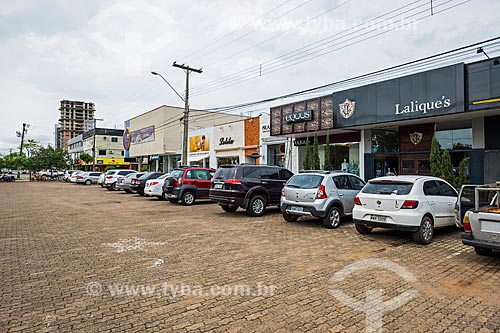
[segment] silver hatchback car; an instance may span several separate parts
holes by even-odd
[[[316,171],[312,172],[302,173],[297,174],[290,178],[283,188],[282,193],[280,207],[285,221],[294,222],[301,216],[309,216],[321,218],[326,228],[337,228],[341,222],[341,218],[347,215],[351,215],[354,204],[354,198],[364,186],[365,182],[357,176],[349,173],[327,172]]]

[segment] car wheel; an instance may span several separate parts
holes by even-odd
[[[340,225],[341,221],[341,213],[339,208],[335,206],[334,206],[329,209],[329,210],[327,214],[323,219],[323,224],[326,228],[331,229],[336,228]]]
[[[103,188],[105,188],[105,185],[102,183],[99,185]]]
[[[372,232],[373,228],[362,224],[355,224],[355,227],[358,232],[358,233],[363,234],[370,234]]]
[[[238,208],[238,206],[236,205],[221,205],[221,208],[226,212],[235,212]]]
[[[193,205],[195,201],[195,197],[194,193],[190,191],[187,191],[183,193],[181,200],[182,204],[188,206]]]
[[[146,194],[142,191],[137,191],[137,192],[140,196],[144,196]]]
[[[253,217],[258,217],[262,216],[265,212],[266,204],[266,200],[260,195],[254,195],[250,200],[247,209],[247,214]]]
[[[296,222],[298,220],[299,216],[297,215],[289,214],[285,212],[282,215],[284,220],[288,222]]]
[[[115,182],[111,184],[110,189],[113,191],[117,190],[116,189],[116,182]]]
[[[487,256],[491,255],[492,251],[492,249],[487,248],[483,248],[475,246],[474,249],[477,255],[483,256]]]
[[[162,191],[162,192],[161,196],[157,197],[159,200],[166,200],[165,192]]]
[[[431,243],[433,236],[433,223],[432,219],[428,216],[424,216],[420,225],[419,230],[413,233],[413,238],[416,243],[422,245],[427,245]]]
[[[86,180],[85,183],[85,185],[91,185],[91,180]]]
[[[178,199],[168,198],[167,200],[171,203],[177,204],[178,203]]]
[[[130,194],[131,192],[132,194],[132,191],[128,189],[124,189],[125,192]]]

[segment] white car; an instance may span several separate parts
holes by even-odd
[[[413,238],[418,244],[427,245],[432,241],[434,228],[455,225],[454,207],[458,196],[457,191],[448,183],[442,179],[428,176],[389,176],[372,179],[367,183],[354,199],[353,219],[357,231],[362,234],[368,234],[376,227],[380,227],[412,232]]]
[[[117,181],[122,178],[131,173],[135,173],[138,171],[127,169],[113,169],[115,170],[110,170],[106,173],[104,183],[105,187],[109,190],[116,190],[117,188]]]
[[[68,181],[72,183],[76,183],[78,176],[84,173],[86,171],[75,171],[69,176]]]
[[[171,173],[166,173],[155,179],[150,179],[146,181],[145,185],[144,194],[148,196],[155,196],[166,201],[165,194],[163,191],[163,187],[165,180],[170,174]]]

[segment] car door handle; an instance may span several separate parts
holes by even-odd
[[[435,202],[431,201],[430,204],[431,205],[435,205]]]
[[[343,197],[345,195],[343,194],[339,194],[339,197]]]
[[[452,205],[452,202],[449,202],[446,204],[451,205]]]
[[[264,185],[267,185],[269,183],[267,182],[260,182]]]

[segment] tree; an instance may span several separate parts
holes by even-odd
[[[304,155],[303,165],[303,169],[306,170],[310,170],[311,168],[311,164],[309,148],[309,139],[310,138],[306,137],[305,156]]]
[[[441,172],[442,176],[440,177],[452,184],[456,183],[455,182],[455,181],[453,173],[453,166],[451,160],[451,156],[448,150],[445,149],[442,153],[441,156]]]
[[[442,177],[441,162],[441,154],[440,145],[436,137],[436,131],[434,128],[434,132],[431,145],[430,160],[430,162],[431,174],[436,177]]]
[[[94,160],[93,156],[87,153],[82,153],[80,154],[80,158],[84,163],[88,164],[93,162]]]
[[[45,169],[63,169],[67,167],[69,163],[69,154],[61,149],[56,149],[49,145],[48,147],[40,147],[32,152],[32,156],[28,160],[28,165],[29,169],[33,171],[37,171]]]
[[[317,133],[315,133],[313,144],[312,166],[312,169],[315,170],[320,170],[321,166],[320,166],[319,147]]]
[[[460,162],[459,167],[459,172],[458,177],[456,177],[454,186],[456,187],[454,188],[460,189],[462,185],[467,183],[466,177],[466,173],[469,160],[469,157],[464,157],[462,161]]]
[[[39,142],[33,139],[28,139],[26,143],[23,144],[23,151],[26,155],[27,158],[30,158],[35,150],[37,150],[40,146]],[[20,147],[17,148],[20,149]]]
[[[326,142],[324,156],[324,170],[332,170],[331,159],[330,152],[331,154],[330,147],[330,143],[329,134],[327,134],[326,138]]]
[[[13,170],[27,166],[26,165],[26,158],[18,153],[14,152],[7,155],[2,158],[3,162],[2,161],[3,167]]]

